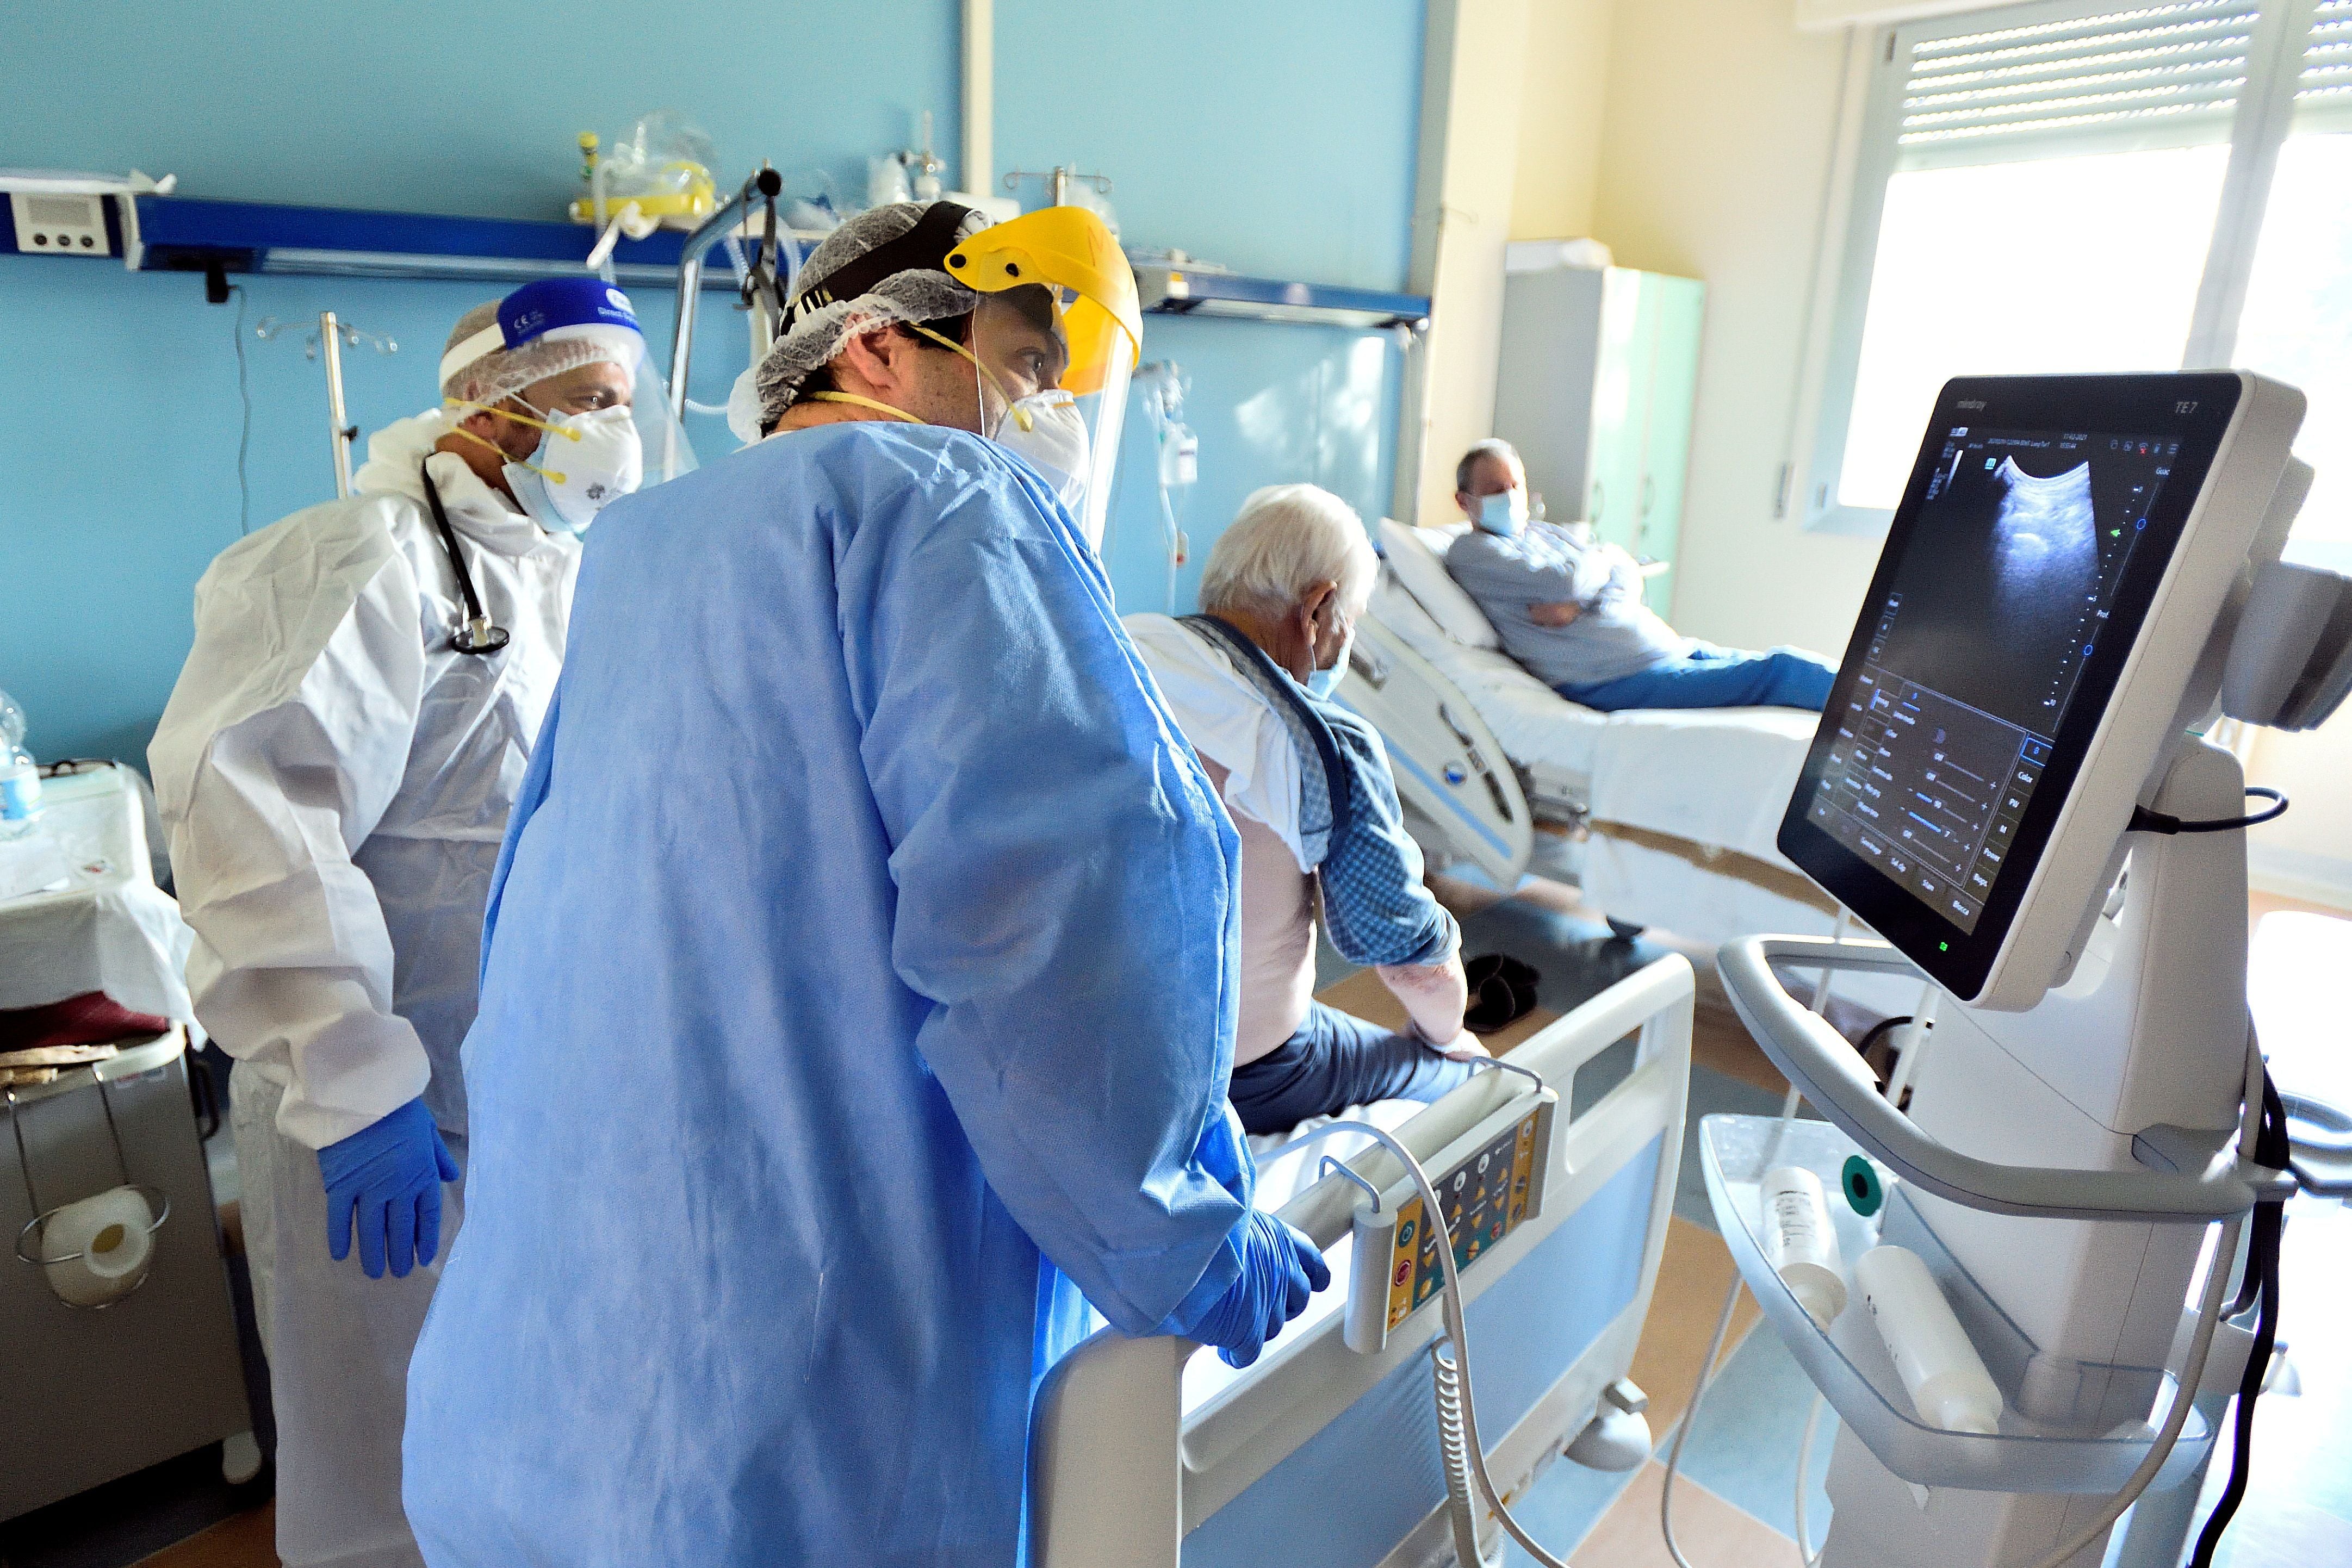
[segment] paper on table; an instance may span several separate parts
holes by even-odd
[[[0,841],[0,901],[65,886],[71,877],[71,868],[59,848],[46,832],[38,829],[19,839]]]

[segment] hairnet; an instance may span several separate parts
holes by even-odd
[[[929,321],[966,314],[976,307],[978,297],[936,265],[892,273],[856,298],[830,302],[797,317],[760,363],[748,372],[756,399],[756,427],[742,429],[741,416],[753,412],[750,398],[730,398],[730,424],[740,440],[754,441],[793,404],[807,377],[836,356],[849,338],[889,324]],[[859,258],[913,230],[929,204],[903,203],[878,207],[848,219],[820,244],[799,273],[796,300],[823,289],[828,277]],[[974,212],[958,227],[959,240],[986,226],[987,218]]]
[[[625,357],[617,334],[602,333],[589,336],[539,337],[512,349],[495,349],[476,358],[445,376],[440,388],[445,397],[491,405],[535,382],[590,363],[609,362],[635,371],[635,357]],[[492,300],[470,308],[457,323],[445,348],[445,354],[468,339],[497,326],[501,301]]]

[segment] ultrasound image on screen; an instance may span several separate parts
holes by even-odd
[[[2170,460],[2165,443],[2084,434],[1955,430],[1950,434],[1892,585],[1902,605],[1876,661],[1957,701],[2045,737],[2052,735],[2105,619],[2108,603]]]
[[[1859,670],[1826,714],[1832,742],[1806,814],[1963,934],[1973,931],[2053,752],[2053,742],[2087,659],[2093,654],[2176,447],[2164,442],[2101,434],[1950,429],[1870,627]]]

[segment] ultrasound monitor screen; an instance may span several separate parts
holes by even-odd
[[[2084,758],[2226,431],[2241,383],[2229,375],[1969,379],[1948,384],[1920,453],[1779,838],[1782,852],[1856,914],[1964,996],[1990,968]]]
[[[2111,608],[2115,593],[2179,447],[2160,434],[2004,430],[1948,426],[1913,538],[1881,600],[1857,687],[1841,708],[1829,770],[1813,790],[1811,820],[1880,867],[1963,932],[1973,930]]]

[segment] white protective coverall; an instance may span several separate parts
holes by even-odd
[[[457,580],[425,502],[420,470],[448,421],[436,410],[375,434],[351,497],[303,510],[223,551],[196,586],[195,643],[149,751],[181,904],[196,935],[187,977],[198,1019],[236,1062],[231,1087],[247,1250],[278,1422],[277,1544],[286,1563],[419,1563],[401,1506],[400,1454],[408,1359],[440,1272],[438,1260],[403,1278],[366,1279],[358,1256],[331,1261],[323,1184],[315,1154],[422,1094],[461,1170],[466,1161],[466,1101],[457,1052],[476,1011],[480,927],[507,819],[560,670],[581,546],[524,517],[452,454],[431,455],[431,472],[488,616],[512,638],[500,653],[468,656],[449,645],[464,614]],[[444,1260],[463,1216],[462,1181],[445,1189]]]

